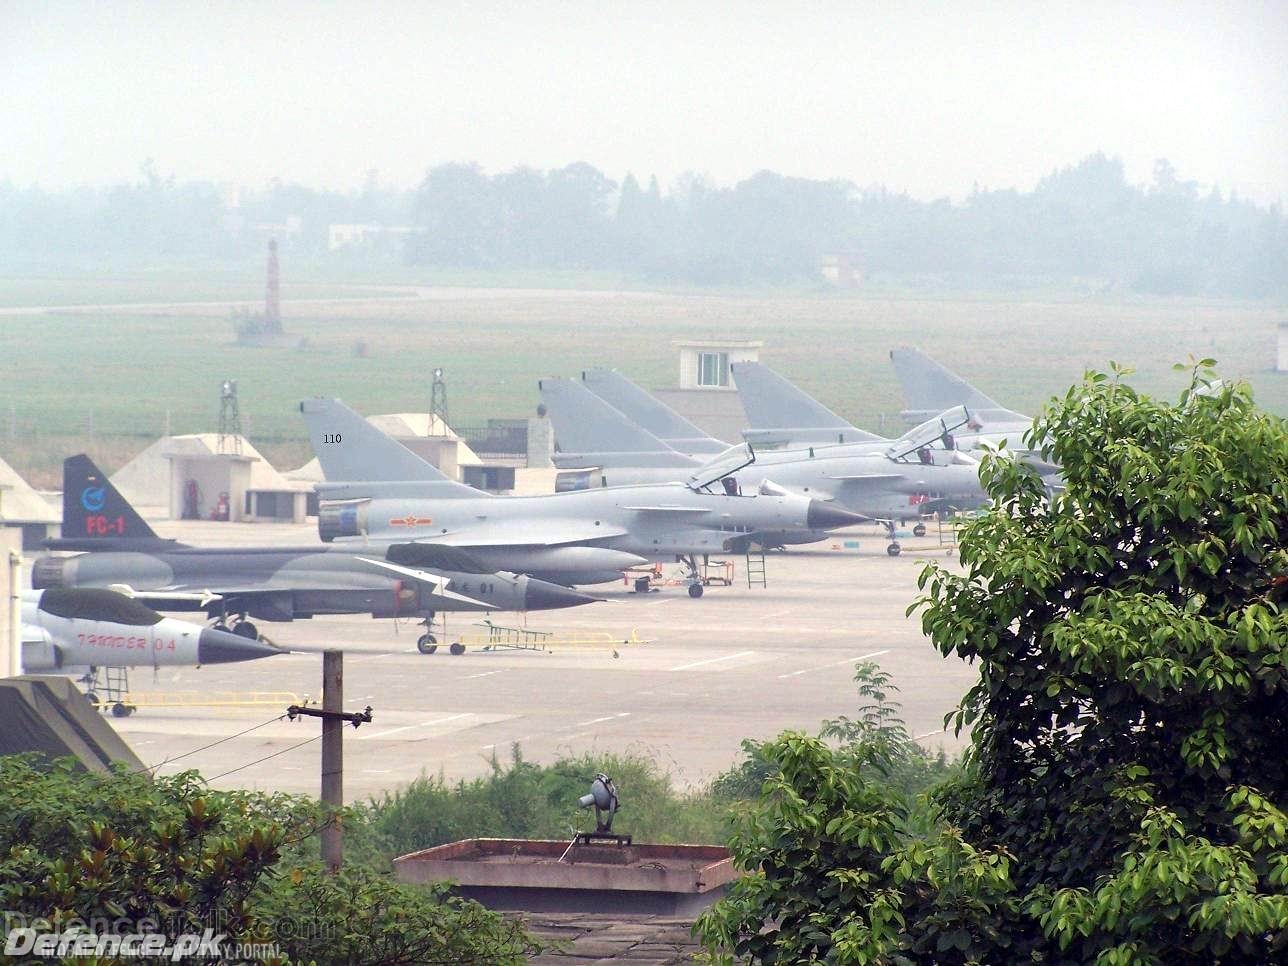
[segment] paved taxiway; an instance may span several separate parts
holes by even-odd
[[[857,702],[851,671],[857,660],[873,660],[893,675],[910,731],[929,747],[957,748],[961,741],[943,731],[943,720],[975,678],[968,665],[940,657],[905,610],[916,596],[916,576],[927,558],[956,566],[934,536],[906,541],[902,558],[887,558],[883,536],[862,529],[812,547],[768,555],[768,587],[747,588],[740,557],[733,587],[711,587],[700,600],[690,599],[681,585],[641,596],[618,584],[593,589],[607,601],[569,610],[528,614],[527,627],[568,633],[607,631],[626,638],[634,631],[649,644],[610,646],[569,646],[552,650],[419,654],[415,649],[418,625],[359,617],[331,617],[285,624],[259,624],[264,633],[277,643],[345,648],[345,709],[374,708],[374,723],[345,732],[346,799],[365,799],[428,772],[454,779],[484,773],[494,752],[504,758],[517,741],[528,759],[544,762],[589,750],[638,752],[656,759],[680,785],[697,785],[736,761],[744,737],[766,738],[788,728],[815,730],[822,719],[855,712]],[[111,721],[144,761],[164,774],[197,767],[215,786],[316,793],[319,776],[319,723],[314,719],[271,721],[282,709],[273,707],[139,709],[132,717]],[[292,654],[253,663],[130,673],[132,690],[166,692],[279,690],[320,699],[321,657],[314,654]],[[197,545],[309,544],[317,538],[309,526],[161,522],[157,531]],[[448,640],[472,631],[481,615],[448,614]],[[524,624],[523,614],[491,615],[497,624]],[[253,731],[196,752],[202,747],[271,720]]]

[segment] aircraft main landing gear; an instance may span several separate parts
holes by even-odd
[[[690,584],[688,588],[688,593],[690,597],[696,599],[703,596],[704,591],[703,584],[696,582]]]
[[[892,520],[886,523],[890,542],[886,549],[888,556],[892,557],[896,557],[900,555],[902,549],[896,538],[896,523]]]
[[[259,640],[259,635],[258,630],[255,624],[250,621],[245,619],[241,619],[232,626],[232,632],[237,635],[252,640]]]

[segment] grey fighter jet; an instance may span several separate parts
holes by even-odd
[[[513,611],[553,609],[594,602],[595,598],[550,582],[481,565],[471,554],[453,547],[415,544],[394,537],[378,547],[206,548],[177,545],[157,548],[157,536],[90,460],[80,455],[65,462],[65,515],[73,532],[100,533],[116,549],[67,557],[42,557],[32,567],[33,588],[91,587],[123,589],[143,603],[169,611],[204,611],[219,630],[230,629],[247,638],[259,637],[252,620],[289,621],[327,614],[369,614],[378,618],[408,618],[423,621],[427,630],[418,643],[428,654],[438,644],[428,629],[437,611]],[[87,511],[111,522],[105,526],[81,523],[78,518]],[[127,550],[129,539],[140,539],[143,551]],[[93,538],[78,540],[79,546],[93,545]]]
[[[511,559],[508,555],[569,549],[618,551],[660,561],[675,559],[687,564],[690,596],[700,597],[703,589],[697,558],[730,551],[752,534],[772,544],[805,531],[811,540],[822,540],[828,530],[863,521],[863,517],[834,505],[766,485],[753,494],[741,495],[721,488],[721,481],[755,460],[745,449],[690,475],[685,482],[613,487],[528,497],[494,497],[446,479],[408,482],[389,481],[381,466],[386,460],[405,465],[408,451],[337,400],[310,400],[302,405],[311,440],[327,480],[348,478],[348,482],[320,484],[319,528],[323,541],[364,541],[408,540],[423,545],[442,545],[495,553],[495,559]],[[360,482],[353,474],[365,471],[382,479]]]
[[[898,440],[816,446],[758,453],[755,462],[737,474],[740,485],[758,486],[765,481],[835,502],[839,506],[886,524],[891,532],[890,553],[901,550],[893,537],[893,522],[920,516],[935,509],[976,507],[983,497],[975,461],[952,453],[952,432],[970,420],[965,407],[956,407],[927,421]],[[611,446],[616,439],[621,449],[615,452],[560,452],[555,460],[563,468],[556,485],[563,490],[625,484],[672,481],[701,470],[697,460],[675,452],[573,380],[546,378],[539,382],[542,400],[553,423],[557,441],[573,440],[572,446]]]

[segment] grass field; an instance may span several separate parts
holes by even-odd
[[[366,413],[427,409],[431,369],[446,368],[452,421],[467,426],[491,416],[526,416],[536,407],[536,379],[598,365],[613,366],[649,388],[674,385],[678,373],[672,340],[711,337],[765,340],[762,359],[861,427],[893,429],[902,401],[886,353],[894,346],[910,343],[931,353],[1004,404],[1027,413],[1078,378],[1085,367],[1106,367],[1111,359],[1137,368],[1136,384],[1147,391],[1172,394],[1182,383],[1170,366],[1193,355],[1217,358],[1225,375],[1248,378],[1265,409],[1288,415],[1288,377],[1272,374],[1277,323],[1288,316],[1282,305],[1153,299],[1107,301],[1084,298],[888,298],[869,295],[753,296],[634,292],[439,288],[422,296],[284,306],[286,329],[306,347],[273,349],[236,347],[226,307],[186,306],[0,315],[0,439],[4,459],[43,482],[73,446],[98,447],[110,469],[163,431],[168,419],[173,432],[212,431],[217,421],[219,380],[237,378],[246,433],[289,466],[304,435],[296,404],[309,395],[335,395]],[[90,280],[83,289],[67,282],[68,304],[85,304],[119,284],[128,295],[101,295],[103,303],[139,299],[122,280]],[[244,297],[186,284],[181,276],[164,281],[164,299],[178,301]],[[325,298],[343,287],[310,281],[308,298]],[[0,280],[0,306],[21,285]],[[139,434],[136,441],[105,439],[118,434]]]

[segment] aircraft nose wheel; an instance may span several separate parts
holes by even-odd
[[[420,636],[417,642],[417,648],[423,654],[432,654],[436,652],[437,648],[437,642],[436,637],[432,634],[427,633]]]
[[[887,546],[886,551],[891,558],[900,555],[902,549],[900,544],[896,542],[892,542]]]
[[[925,536],[927,531],[925,525],[918,523],[913,529],[913,535],[919,538]]]
[[[701,583],[694,583],[689,585],[688,590],[689,597],[696,599],[703,596],[704,589]]]
[[[232,628],[233,633],[251,640],[257,640],[259,636],[257,626],[246,619],[235,624]]]

